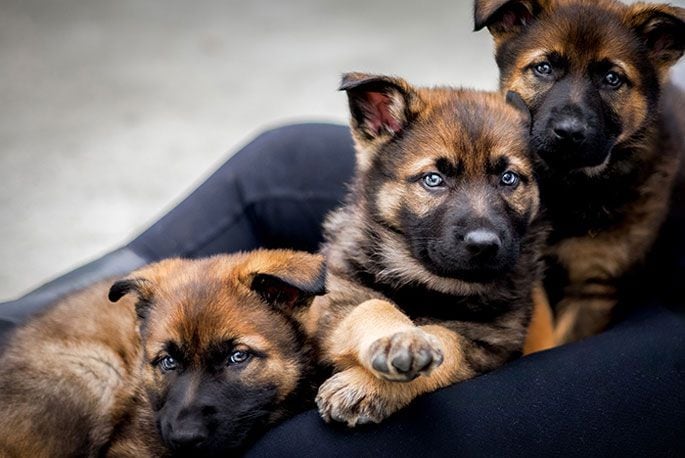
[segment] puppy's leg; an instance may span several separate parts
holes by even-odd
[[[428,335],[433,342],[437,342],[439,346],[446,349],[441,360],[441,364],[437,365],[428,376],[422,376],[408,382],[400,383],[388,380],[385,372],[371,371],[366,368],[369,364],[373,367],[373,361],[377,355],[371,349],[383,348],[388,341],[382,337],[383,344],[372,343],[368,349],[360,351],[372,362],[367,361],[363,364],[352,366],[335,374],[321,386],[316,401],[322,416],[327,422],[332,420],[346,423],[350,427],[360,424],[372,422],[378,423],[408,404],[419,395],[430,392],[476,375],[465,362],[462,347],[463,338],[442,326],[420,326],[403,332],[415,332]],[[374,326],[369,322],[367,329]]]
[[[571,238],[560,242],[551,249],[557,261],[566,272],[568,283],[564,286],[563,297],[555,306],[556,321],[555,326],[555,339],[560,344],[575,341],[601,332],[609,323],[618,298],[618,280],[624,276],[636,262],[640,261],[645,246],[650,246],[653,241],[655,214],[649,214],[653,209],[647,209],[639,224],[629,230],[621,229],[599,233],[592,237]]]
[[[560,344],[576,341],[596,334],[605,329],[611,320],[612,312],[617,302],[609,293],[605,296],[588,294],[586,298],[566,297],[561,300],[557,306],[557,318],[554,333],[554,340]]]
[[[339,324],[332,335],[327,350],[339,372],[326,381],[320,389],[316,400],[323,419],[345,422],[350,426],[360,423],[379,422],[406,405],[419,395],[471,377],[476,373],[464,361],[463,346],[465,339],[457,333],[438,325],[415,326],[410,319],[389,302],[380,300],[369,300],[354,308]]]
[[[411,320],[392,304],[386,301],[373,299],[356,306],[339,324],[328,341],[327,354],[332,356],[333,363],[339,369],[360,365],[379,378],[391,381],[407,381],[412,380],[422,374],[426,375],[442,363],[443,357],[442,347],[436,338],[413,324]]]
[[[531,321],[528,327],[528,331],[524,345],[523,353],[528,354],[552,348],[556,345],[552,313],[546,294],[542,285],[537,285],[533,289],[532,295],[533,297],[533,309]]]

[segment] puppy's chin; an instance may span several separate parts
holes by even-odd
[[[560,152],[543,152],[538,155],[552,173],[583,172],[589,175],[593,175],[592,171],[597,170],[602,170],[605,168],[609,158],[609,154],[601,155],[596,155],[590,158],[576,157],[571,156],[574,153],[561,153],[565,157],[560,157],[554,156]]]
[[[244,431],[240,431],[235,437],[216,437],[210,438],[207,442],[201,443],[195,446],[177,447],[171,443],[164,441],[172,457],[197,457],[201,458],[225,455],[231,456],[240,454],[239,452],[249,445],[249,441],[247,435]]]
[[[211,457],[224,455],[235,456],[241,455],[240,451],[245,449],[261,431],[268,417],[265,412],[257,413],[244,412],[235,414],[235,418],[242,419],[249,418],[247,421],[241,421],[233,425],[226,421],[219,420],[218,428],[211,427],[212,433],[207,440],[191,446],[178,446],[169,440],[167,433],[169,429],[161,426],[164,420],[159,417],[156,422],[159,434],[172,457]],[[254,418],[250,418],[254,414]]]
[[[612,144],[603,145],[595,148],[581,147],[569,147],[565,145],[558,145],[550,144],[543,140],[539,140],[533,139],[534,150],[538,156],[549,170],[554,173],[580,172],[590,175],[596,174],[596,170],[603,170],[608,162],[612,148]]]
[[[514,259],[503,259],[496,262],[480,265],[476,264],[468,265],[453,263],[440,259],[432,259],[428,258],[421,261],[424,266],[435,275],[442,277],[460,281],[464,283],[475,284],[486,284],[497,280],[511,271],[514,264]]]
[[[507,273],[511,269],[496,267],[477,267],[466,269],[462,269],[457,267],[443,266],[433,266],[432,270],[435,275],[460,281],[465,283],[482,284],[489,283],[495,281]]]

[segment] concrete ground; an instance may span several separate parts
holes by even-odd
[[[421,84],[450,83],[488,89],[496,88],[497,71],[493,61],[490,37],[486,32],[472,33],[471,1],[437,0],[425,3],[402,0],[201,0],[121,0],[105,2],[82,0],[0,0],[0,300],[12,298],[51,278],[123,244],[174,205],[235,150],[257,132],[270,126],[304,120],[346,121],[346,97],[335,90],[341,72],[355,70],[397,74]]]

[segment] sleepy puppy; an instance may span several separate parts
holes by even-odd
[[[101,283],[67,298],[17,330],[0,360],[0,455],[5,456],[122,456],[213,455],[237,451],[270,425],[307,406],[306,400],[314,398],[312,378],[315,352],[301,330],[300,318],[315,295],[324,293],[324,277],[322,257],[284,250],[264,251],[243,254],[225,255],[199,260],[172,259],[149,265],[114,283]]]
[[[526,113],[507,104],[499,94],[446,88],[416,89],[400,78],[353,73],[344,76],[341,87],[348,94],[358,167],[344,206],[330,215],[325,225],[328,295],[314,300],[308,327],[320,343],[324,361],[333,366],[336,373],[319,388],[317,402],[322,418],[353,425],[382,420],[421,394],[485,373],[520,355],[530,317],[533,287],[540,278],[539,252],[545,231],[538,214],[538,190],[528,149],[528,119]]]

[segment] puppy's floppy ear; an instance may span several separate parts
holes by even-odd
[[[627,20],[628,24],[643,40],[648,50],[650,58],[656,66],[662,69],[667,69],[676,63],[683,54],[685,47],[685,9],[664,4],[650,4],[638,3],[630,6]]]
[[[272,305],[289,309],[298,306],[308,304],[311,299],[317,295],[321,295],[325,293],[325,281],[315,282],[308,284],[304,284],[293,282],[291,278],[260,273],[254,275],[254,277],[251,285],[251,289],[258,293],[266,302]]]
[[[128,278],[115,282],[111,287],[109,291],[108,297],[111,302],[118,302],[125,294],[134,293],[138,296],[138,300],[135,306],[136,313],[141,320],[145,319],[149,312],[153,294],[152,282],[144,278],[135,277],[137,278]]]
[[[323,256],[306,253],[284,250],[264,250],[255,254],[248,286],[254,291],[261,296],[264,301],[273,306],[289,311],[299,306],[308,305],[315,296],[325,294],[326,269]]]
[[[126,277],[114,283],[110,288],[108,297],[110,301],[116,302],[127,294],[132,293],[136,295],[138,299],[135,306],[138,317],[142,320],[146,319],[149,314],[154,295],[168,278],[179,275],[186,265],[184,260],[176,258],[170,258],[144,266],[137,270],[131,273]]]
[[[529,108],[524,101],[520,95],[516,92],[512,91],[508,91],[506,94],[506,102],[510,105],[517,109],[522,114],[525,123],[528,128],[532,128],[532,115]]]
[[[421,101],[415,90],[405,81],[399,78],[361,73],[347,73],[343,75],[339,90],[347,92],[352,121],[353,132],[361,139],[373,142],[377,140],[384,142],[401,133],[414,118],[421,108]]]
[[[521,32],[523,30],[538,17],[544,6],[544,0],[475,0],[474,5],[474,30],[478,31],[486,27],[497,41],[503,36]]]

